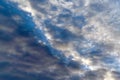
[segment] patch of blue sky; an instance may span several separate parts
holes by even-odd
[[[61,24],[65,23],[65,24],[69,22],[69,25],[72,19],[72,12],[71,11],[67,9],[63,9],[63,11],[58,15],[57,19],[57,23],[61,23]]]
[[[77,16],[73,16],[72,22],[75,27],[79,27],[80,29],[86,25],[84,24],[87,24],[85,16],[81,15]]]
[[[100,12],[101,12],[105,10],[105,6],[103,4],[99,3],[92,3],[91,5],[90,3],[90,7],[93,11]]]
[[[112,70],[112,69],[115,70],[120,71],[120,66],[118,58],[114,56],[108,55],[104,56],[101,58],[101,60],[106,66]]]
[[[25,12],[21,10],[16,6],[18,5],[10,2],[6,2],[5,0],[1,0],[0,3],[1,8],[0,11],[1,14],[9,17],[16,25],[17,26],[18,26],[16,30],[17,31],[23,35],[28,36],[29,34],[29,33],[33,32],[35,24],[34,23],[32,20],[32,16],[31,18],[30,13],[26,12]]]
[[[47,26],[47,28],[52,36],[53,36],[54,39],[60,39],[62,41],[68,42],[72,39],[76,37],[76,36],[66,29],[59,27],[51,22],[51,20],[47,19],[49,20],[45,20],[44,23],[46,28]]]

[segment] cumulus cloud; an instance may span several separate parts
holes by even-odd
[[[106,76],[110,77],[112,76],[110,72],[108,71],[120,71],[120,65],[118,65],[120,62],[119,55],[120,57],[120,51],[119,46],[120,48],[120,41],[119,43],[120,38],[119,33],[120,35],[119,20],[119,8],[118,10],[119,5],[119,1],[115,0],[116,1],[110,0],[111,1],[105,0],[96,0],[92,1],[88,0],[40,0],[27,0],[29,1],[24,0],[20,1],[16,0],[10,0],[13,2],[17,3],[20,9],[30,13],[32,17],[36,27],[35,32],[39,33],[39,35],[35,33],[37,38],[39,42],[45,44],[43,45],[48,46],[52,53],[51,54],[55,56],[61,60],[69,66],[71,67],[70,68],[71,75],[79,73],[80,75],[81,69],[83,69],[82,73],[87,76],[89,77],[84,79],[87,80],[91,80],[89,79],[98,80],[103,79],[99,77],[108,78],[104,77],[100,71],[101,76],[98,75],[98,78],[96,75],[100,73],[93,72],[98,70],[105,69],[106,71]],[[71,69],[72,65],[77,65],[78,72],[73,69]],[[14,17],[12,18],[19,21],[19,17]],[[71,65],[72,60],[73,64]],[[111,78],[111,80],[115,80],[113,79]],[[74,76],[73,78],[70,79],[74,79]]]

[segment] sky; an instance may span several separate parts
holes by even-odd
[[[18,68],[17,65],[14,67],[19,71],[26,70],[24,71],[28,73],[34,73],[39,75],[36,80],[40,78],[47,79],[50,75],[50,80],[104,80],[118,80],[120,73],[120,58],[119,60],[120,54],[120,28],[119,23],[120,25],[119,19],[120,11],[119,7],[120,1],[118,0],[92,0],[94,1],[86,0],[19,0],[21,1],[15,0],[1,0],[0,7],[0,12],[1,20],[0,18],[1,31],[0,31],[2,35],[0,36],[1,44],[1,60],[7,62],[16,63],[17,58],[20,65]],[[23,64],[30,67],[28,69],[24,69]],[[43,57],[42,55],[47,58],[42,62],[41,58]],[[52,73],[56,74],[57,76],[53,79]],[[43,75],[48,71],[48,75],[44,77]],[[47,60],[48,56],[51,56],[49,61]],[[13,64],[8,64],[12,67],[13,67]],[[65,74],[62,68],[66,70]],[[41,64],[46,68],[42,68]],[[56,69],[58,69],[58,74],[57,74]],[[39,61],[43,63],[40,64],[39,65]],[[12,44],[9,47],[8,44]],[[4,55],[5,52],[8,55]],[[11,71],[15,68],[9,70]]]

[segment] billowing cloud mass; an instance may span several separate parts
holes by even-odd
[[[47,80],[119,80],[120,76],[120,21],[119,23],[120,15],[120,0],[4,0],[7,2],[4,5],[0,4],[1,11],[0,15],[1,19],[0,18],[1,24],[0,22],[2,36],[0,36],[2,44],[4,44],[0,51],[2,52],[6,52],[7,56],[5,58],[1,57],[2,60],[11,61],[11,63],[18,64],[21,66],[17,67],[18,70],[27,70],[24,72],[29,72],[39,74],[44,77],[43,75],[47,72],[49,73],[45,76]],[[11,5],[10,8],[12,10],[6,10],[10,7],[5,7],[5,5]],[[11,44],[11,48],[7,47],[8,43]],[[15,58],[10,57],[11,55],[19,58]],[[11,15],[6,17],[5,13]],[[28,66],[28,69],[22,69]],[[5,24],[6,20],[9,23]],[[43,60],[40,59],[46,56]],[[15,5],[16,6],[12,6],[12,4]],[[3,37],[8,35],[8,37]],[[6,40],[5,44],[3,42]],[[26,56],[28,57],[26,61]],[[8,58],[12,58],[11,60]],[[17,62],[14,60],[18,60]],[[22,65],[26,65],[23,67]],[[7,53],[6,51],[7,48]],[[25,56],[25,61],[24,59]]]

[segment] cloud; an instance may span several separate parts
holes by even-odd
[[[116,6],[116,0],[113,3],[113,0],[109,1],[105,0],[96,0],[92,1],[86,0],[85,1],[81,0],[73,1],[74,0],[68,1],[62,1],[64,0],[59,1],[55,0],[51,1],[45,0],[33,0],[29,1],[21,0],[23,1],[14,0],[14,2],[18,3],[19,8],[30,13],[32,17],[35,24],[36,30],[36,35],[37,39],[40,43],[44,43],[52,52],[51,54],[55,56],[62,61],[67,64],[70,68],[71,70],[69,70],[71,75],[78,74],[81,72],[81,66],[87,66],[87,69],[91,71],[87,73],[84,69],[82,73],[88,76],[89,77],[85,79],[87,80],[91,76],[90,80],[91,79],[99,80],[100,78],[95,71],[99,70],[102,71],[101,69],[105,69],[107,73],[105,74],[110,77],[109,71],[119,71],[120,66],[116,65],[116,61],[115,59],[119,60],[119,51],[120,53],[119,44],[120,37],[119,34],[119,26],[116,24],[119,24],[118,19],[119,21],[119,11],[117,8],[119,7],[118,2]],[[28,29],[29,28],[24,26],[31,26],[31,23],[30,25],[26,22],[22,28],[21,30],[21,27],[18,28],[19,34],[23,34],[21,35],[28,34],[33,30],[32,28]],[[112,59],[112,60],[113,65],[109,65],[108,61],[112,62],[108,59]],[[76,71],[75,72],[76,67],[80,69]],[[13,17],[14,20],[18,19]],[[117,64],[119,64],[120,63],[118,60]],[[31,20],[29,17],[27,20]],[[27,52],[27,54],[25,56],[29,54]],[[107,62],[106,60],[105,58],[107,58]],[[101,75],[103,77],[102,72]],[[82,5],[80,4],[83,3]],[[46,23],[44,22],[47,21]],[[28,60],[29,62],[29,57]],[[73,68],[72,70],[71,67]]]

